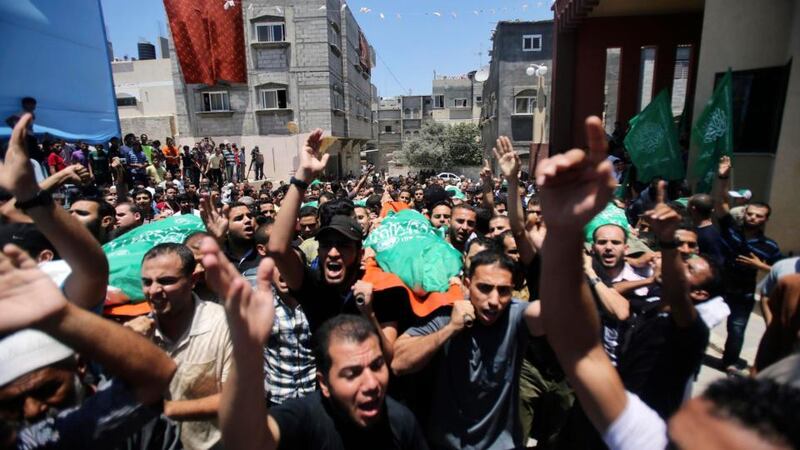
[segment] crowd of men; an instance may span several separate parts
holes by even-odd
[[[731,204],[731,159],[721,158],[713,193],[688,195],[681,183],[660,181],[619,187],[619,158],[611,157],[599,118],[586,119],[588,150],[577,149],[542,160],[531,178],[525,173],[509,139],[501,136],[479,180],[377,176],[368,167],[359,178],[331,179],[324,176],[329,155],[321,153],[322,131],[315,130],[302,148],[296,173],[286,182],[263,181],[257,150],[253,149],[254,181],[244,169],[245,149],[207,139],[181,152],[170,137],[163,146],[132,134],[108,146],[39,142],[29,134],[31,115],[23,114],[15,127],[0,169],[2,196],[0,235],[0,444],[2,448],[239,449],[516,449],[799,448],[800,444],[800,363],[797,356],[800,265],[797,258],[784,259],[776,243],[763,234],[772,210],[764,203]],[[375,249],[363,244],[389,215],[415,209],[463,259],[463,270],[448,280],[448,293],[423,292],[380,268]],[[199,215],[206,229],[149,249],[140,262],[143,302],[109,303],[109,263],[100,245],[138,228],[177,215]],[[691,387],[706,353],[710,329],[725,322],[729,331],[720,368],[730,375],[692,397]],[[740,358],[745,329],[758,296],[768,325],[753,368]],[[593,221],[611,208],[623,219]],[[757,285],[759,271],[769,274]]]

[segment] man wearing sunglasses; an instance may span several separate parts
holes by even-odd
[[[409,329],[395,342],[392,369],[398,376],[422,370],[434,357],[440,358],[429,426],[429,439],[433,448],[522,448],[525,444],[518,416],[520,372],[523,356],[529,337],[543,335],[539,302],[530,303],[512,299],[514,262],[499,249],[488,249],[473,256],[464,284],[469,292],[469,300],[458,301],[451,307],[443,307],[433,313],[427,323]]]

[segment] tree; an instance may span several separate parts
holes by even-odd
[[[470,123],[461,123],[453,125],[447,125],[433,122],[423,125],[419,135],[414,136],[404,142],[399,159],[403,164],[421,168],[427,168],[439,171],[449,169],[455,166],[473,166],[480,165],[482,161],[482,147],[480,137],[480,131],[477,125]]]

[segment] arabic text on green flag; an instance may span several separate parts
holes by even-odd
[[[624,140],[624,144],[630,155],[633,163],[637,167],[638,181],[646,183],[657,177],[667,180],[678,180],[684,178],[684,171],[676,128],[673,119],[668,91],[665,89],[660,92],[643,111],[630,120],[630,130]]]
[[[692,169],[692,176],[697,178],[696,193],[709,193],[711,189],[719,158],[724,155],[732,156],[733,148],[732,101],[732,78],[730,69],[723,77],[699,117],[692,130],[692,141],[697,145],[698,151],[696,160]]]

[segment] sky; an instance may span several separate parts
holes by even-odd
[[[452,75],[463,74],[488,64],[492,42],[489,37],[499,20],[552,20],[551,0],[351,0],[347,3],[377,54],[377,67],[373,69],[372,82],[378,87],[379,95],[385,97],[410,93],[421,94],[430,93],[434,71],[438,74]],[[164,33],[168,26],[162,0],[101,0],[109,38],[113,45],[115,57],[137,56],[137,44],[142,38],[155,44],[160,33]],[[219,0],[221,8],[224,0]]]

